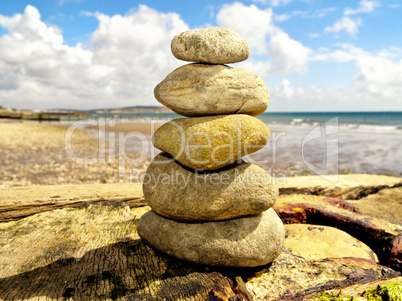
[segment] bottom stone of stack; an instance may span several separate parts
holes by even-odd
[[[222,221],[194,223],[182,222],[162,217],[151,210],[140,219],[136,228],[141,238],[160,251],[177,258],[192,262],[215,266],[238,267],[251,267],[263,265],[270,263],[281,253],[284,241],[285,233],[283,223],[271,207],[270,209],[260,214]]]

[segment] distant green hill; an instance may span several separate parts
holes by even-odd
[[[80,110],[68,109],[62,108],[32,111],[33,110],[20,110],[12,108],[6,109],[0,105],[0,110],[9,112],[7,111],[42,112],[49,112],[47,113],[53,112],[76,113],[85,113],[94,114],[98,113],[103,114],[126,113],[134,114],[149,113],[172,113],[171,110],[163,106],[130,106],[126,107],[108,108],[97,109],[85,110]]]
[[[128,107],[112,108],[87,110],[86,112],[91,113],[89,114],[102,113],[131,113],[135,114],[146,113],[171,113],[173,112],[169,109],[165,107],[161,106],[130,106]]]
[[[134,114],[149,113],[171,113],[173,112],[169,109],[165,107],[161,106],[129,106],[127,107],[105,108],[94,109],[88,110],[82,110],[60,109],[56,109],[46,110],[49,111],[65,111],[81,113],[97,114],[103,114],[126,113]]]

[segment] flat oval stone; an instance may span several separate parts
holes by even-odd
[[[280,219],[272,208],[260,214],[222,221],[195,223],[181,222],[159,216],[154,211],[149,211],[141,217],[137,225],[137,231],[141,238],[160,251],[183,260],[207,265],[233,267],[251,267],[263,265],[270,263],[281,253],[285,236],[284,227]]]
[[[195,62],[201,62],[213,64],[224,64],[240,62],[246,60],[250,54],[250,48],[247,42],[239,35],[233,31],[225,28],[213,27],[209,28],[191,31],[187,31],[177,35],[173,39],[171,43],[171,51],[176,58],[181,60]]]
[[[236,113],[241,114],[248,114],[254,116],[261,114],[267,109],[269,102],[269,92],[263,80],[251,71],[243,68],[233,68],[223,65],[187,64],[171,72],[162,82],[158,84],[154,90],[155,98],[161,103],[180,115],[191,117],[198,116],[232,114]]]
[[[212,172],[196,172],[183,166],[166,153],[160,153],[150,164],[143,180],[143,190],[145,198],[148,204],[156,213],[165,217],[181,220],[221,220],[260,213],[270,208],[275,202],[278,196],[278,188],[274,186],[271,176],[264,170],[258,166],[241,160],[226,167]]]
[[[284,243],[286,248],[296,255],[301,256],[309,260],[322,260],[326,258],[338,258],[349,257],[362,258],[378,262],[378,257],[367,245],[345,232],[337,228],[319,225],[299,224],[287,224],[285,227],[286,239]]]
[[[225,166],[248,154],[255,152],[266,145],[270,136],[270,132],[267,126],[257,118],[242,114],[236,114],[232,115],[225,115],[204,117],[184,118],[175,119],[162,125],[153,135],[153,143],[156,148],[168,153],[178,160],[182,164],[192,169],[209,170],[214,170]]]

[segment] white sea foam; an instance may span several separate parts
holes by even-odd
[[[366,125],[362,124],[364,125],[358,125],[356,129],[360,131],[371,132],[394,132],[399,130],[397,126],[393,126],[377,125]]]
[[[402,175],[402,156],[400,152],[400,145],[402,145],[402,131],[395,126],[364,126],[340,125],[339,127],[327,126],[322,133],[328,135],[316,137],[312,140],[306,139],[310,131],[314,130],[317,126],[310,125],[305,127],[300,125],[268,124],[272,134],[269,144],[261,150],[249,156],[251,162],[262,165],[264,169],[271,170],[286,167],[289,173],[295,170],[308,170],[306,163],[326,169],[331,173],[348,170],[355,173],[366,173]]]

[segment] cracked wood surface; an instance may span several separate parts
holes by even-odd
[[[41,212],[68,207],[75,207],[90,203],[103,202],[123,202],[132,207],[142,206],[145,205],[141,184],[136,183],[130,184],[120,184],[93,184],[71,185],[44,185],[32,186],[12,187],[0,189],[0,222],[4,222],[14,220]],[[323,178],[318,176],[292,177],[277,180],[281,195],[305,194],[310,195],[341,196],[345,199],[356,199],[357,196],[364,197],[382,190],[388,191],[390,187],[399,187],[402,182],[401,178],[377,175],[340,175],[338,176],[326,176]],[[369,203],[365,208],[373,214],[379,214],[379,210],[372,210],[372,206]],[[398,204],[402,213],[402,200]],[[398,216],[399,211],[394,209],[394,215]]]
[[[379,175],[355,174],[349,174],[347,175],[336,175],[314,176],[292,177],[287,177],[284,183],[279,183],[280,194],[304,194],[328,196],[341,196],[345,199],[356,200],[378,192],[384,189],[400,187],[402,186],[402,178]]]
[[[307,260],[286,250],[272,264],[258,268],[226,269],[197,265],[178,260],[156,251],[141,241],[136,231],[136,224],[140,216],[150,209],[144,202],[140,184],[96,184],[88,185],[33,186],[0,189],[0,217],[7,218],[0,225],[0,300],[230,300],[285,300],[311,297],[320,292],[347,288],[367,283],[373,286],[380,281],[400,281],[400,273],[371,261],[358,258],[329,258],[322,260]],[[364,216],[357,213],[358,203],[349,204],[340,198],[329,198],[321,195],[291,194],[281,196],[276,205],[280,207],[292,206],[291,211],[317,224],[332,224],[338,228],[345,219],[353,224],[343,223],[346,232],[361,231],[368,238],[373,237],[383,246],[385,241],[395,254],[396,266],[400,264],[400,226],[374,217]],[[349,188],[385,186],[392,187],[400,182],[399,178],[376,176],[347,175],[337,185],[341,191],[351,192]],[[333,189],[333,184],[324,185],[321,178],[301,177],[299,186],[293,178],[284,187],[321,187]],[[366,203],[376,201],[376,194],[388,195],[390,191],[400,191],[396,188],[383,188],[361,199]],[[391,198],[400,198],[398,193]],[[296,205],[304,203],[306,208]]]
[[[288,299],[309,296],[330,289],[344,288],[359,283],[370,283],[382,280],[393,279],[400,274],[393,270],[379,265],[372,261],[356,258],[336,258],[320,260],[307,260],[286,250],[271,264],[255,268],[218,268],[194,264],[175,259],[159,252],[145,244],[140,240],[136,231],[136,225],[139,218],[149,207],[131,209],[124,204],[112,203],[91,205],[84,207],[59,209],[40,213],[19,220],[0,224],[0,299],[5,300],[187,300],[272,300],[280,298]]]
[[[0,242],[0,299],[5,300],[23,299],[42,300],[113,300],[117,299],[128,300],[163,300],[164,298],[190,300],[204,300],[215,286],[224,289],[233,296],[231,280],[213,271],[209,271],[204,267],[184,263],[159,253],[141,242],[136,231],[136,224],[139,218],[149,207],[131,211],[128,206],[115,204],[113,205],[97,204],[82,208],[67,208],[44,212],[16,221],[0,224],[1,237]]]
[[[105,202],[110,203],[117,202],[126,204],[133,208],[146,205],[143,195],[141,185],[137,183],[133,184],[93,184],[71,185],[51,185],[29,186],[5,188],[0,190],[0,222],[5,222],[15,220],[38,213],[63,208],[72,208],[92,204]]]

